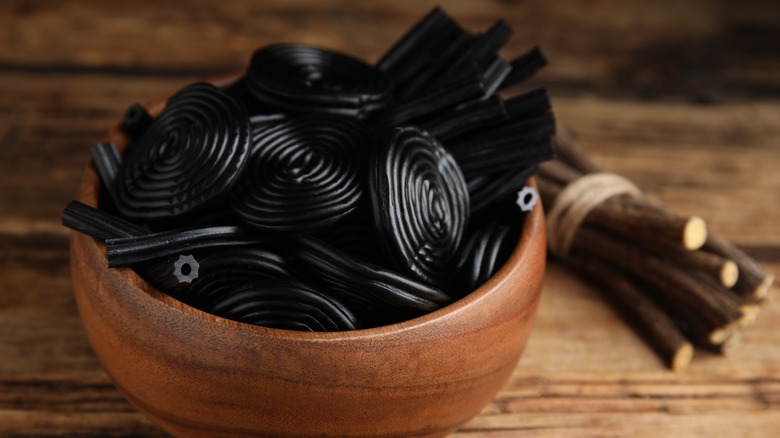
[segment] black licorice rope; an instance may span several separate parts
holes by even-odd
[[[391,87],[389,79],[384,73],[360,60],[340,53],[311,46],[291,44],[277,44],[260,49],[253,54],[245,80],[247,88],[252,97],[259,101],[294,112],[325,113],[364,118],[385,106],[391,97]]]
[[[249,118],[243,107],[225,93],[212,85],[198,83],[185,88],[169,99],[164,111],[127,150],[115,184],[116,206],[120,213],[127,218],[142,220],[174,217],[207,207],[210,203],[225,196],[240,175],[248,156],[250,132]]]
[[[109,267],[131,266],[137,264],[164,257],[206,248],[263,244],[265,240],[239,226],[213,226],[182,230],[170,230],[137,236],[106,239],[106,253]]]
[[[468,191],[462,174],[455,161],[435,139],[425,132],[413,127],[395,129],[390,139],[373,154],[370,167],[370,191],[376,227],[387,252],[397,267],[407,274],[435,285],[443,285],[453,268],[453,260],[461,242],[468,221],[469,205]]]
[[[374,132],[360,121],[324,115],[309,115],[290,119],[274,124],[265,122],[254,130],[252,152],[247,168],[231,196],[231,206],[244,222],[257,229],[268,231],[299,232],[315,230],[331,225],[353,212],[363,198],[364,188],[365,161],[368,151],[376,146]]]

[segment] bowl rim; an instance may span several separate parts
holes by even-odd
[[[214,323],[230,329],[273,338],[285,338],[300,341],[364,340],[422,328],[443,318],[447,318],[464,311],[489,297],[498,284],[509,280],[509,276],[523,268],[522,264],[535,235],[546,232],[541,201],[540,199],[531,210],[525,214],[523,225],[518,241],[508,258],[495,274],[479,287],[470,293],[434,311],[407,320],[375,327],[341,331],[309,332],[274,328],[249,324],[217,316],[189,305],[155,288],[140,276],[131,268],[108,268],[106,254],[105,244],[94,238],[85,239],[90,251],[99,251],[106,269],[117,269],[122,279],[128,281],[134,289],[139,289],[162,304],[209,323]],[[80,187],[77,196],[77,200],[97,208],[101,183],[91,157],[85,168]],[[206,79],[197,82],[207,82],[223,89],[244,77],[244,71]],[[112,142],[122,151],[130,140],[120,130],[120,123],[116,124],[102,140]],[[176,91],[159,98],[151,100],[144,106],[151,115],[155,116],[163,110],[167,101]],[[538,191],[534,177],[530,177],[525,184]],[[79,232],[71,229],[71,236]],[[528,289],[527,294],[535,293]],[[544,248],[541,256],[545,258]]]

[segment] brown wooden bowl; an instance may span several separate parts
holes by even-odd
[[[327,436],[352,437],[445,436],[475,416],[498,392],[513,372],[526,344],[538,306],[545,265],[545,230],[541,205],[537,205],[527,216],[517,247],[497,274],[476,291],[453,304],[416,319],[377,328],[343,332],[307,333],[253,326],[214,316],[189,306],[153,288],[130,269],[108,269],[104,246],[93,238],[73,231],[70,238],[71,268],[78,308],[94,352],[120,391],[139,410],[164,429],[177,436],[272,436],[276,437]],[[100,180],[91,164],[86,170],[76,199],[96,207]],[[127,140],[114,129],[108,138],[122,146]],[[164,100],[150,106],[150,113],[160,112]],[[236,77],[214,82],[227,84]]]

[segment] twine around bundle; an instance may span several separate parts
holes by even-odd
[[[561,257],[567,256],[578,229],[590,211],[605,201],[615,196],[626,195],[639,200],[642,196],[641,190],[629,180],[616,174],[604,172],[597,172],[584,175],[569,183],[558,196],[547,214],[548,244],[549,251],[555,255]]]

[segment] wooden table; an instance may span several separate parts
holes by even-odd
[[[132,102],[142,102],[203,77],[242,68],[256,47],[279,41],[315,43],[374,60],[434,4],[426,0],[355,2],[313,0],[303,1],[46,1],[8,0],[0,3],[0,354],[0,436],[164,436],[163,432],[140,415],[117,393],[91,351],[77,313],[70,283],[66,230],[60,225],[59,212],[72,197],[90,149]],[[553,3],[540,1],[444,2],[444,8],[471,30],[485,29],[495,18],[504,18],[518,30],[505,52],[511,56],[541,44],[551,65],[528,86],[548,86],[560,124],[572,129],[585,149],[604,167],[625,175],[681,213],[704,216],[712,230],[744,247],[771,271],[780,275],[780,3],[773,1],[642,2],[644,1],[583,1]],[[464,437],[555,436],[776,436],[780,431],[780,305],[775,299],[765,306],[756,325],[745,331],[745,347],[728,359],[699,351],[688,371],[671,374],[598,294],[553,262],[549,268],[535,330],[519,367],[498,397],[456,435]]]

